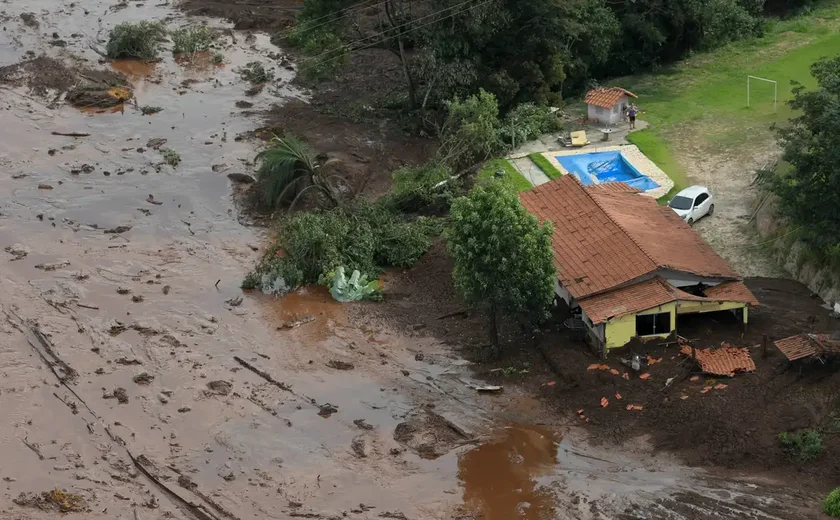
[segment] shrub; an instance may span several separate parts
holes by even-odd
[[[501,154],[505,147],[499,138],[500,121],[498,104],[494,95],[481,89],[478,94],[470,96],[463,100],[456,98],[447,103],[447,119],[439,131],[441,143],[438,153],[440,162],[457,167],[472,164],[476,161],[486,159],[492,156]]]
[[[106,54],[110,59],[127,58],[135,58],[147,60],[157,60],[160,43],[165,40],[166,31],[164,25],[159,22],[142,21],[137,23],[126,22],[117,25],[110,33],[108,42],[106,46]]]
[[[512,146],[518,146],[527,141],[533,140],[544,134],[558,130],[560,126],[560,121],[555,114],[551,112],[550,107],[542,106],[531,103],[524,103],[517,106],[507,114],[499,131],[500,137],[503,142]]]
[[[182,53],[194,53],[208,50],[214,39],[212,32],[207,26],[198,26],[180,29],[172,32],[171,37],[174,45],[173,52],[177,54]]]
[[[259,288],[265,292],[284,293],[306,284],[328,284],[339,266],[351,273],[355,270],[370,278],[378,276],[380,268],[392,266],[408,267],[414,264],[431,245],[427,233],[432,229],[426,219],[407,221],[382,204],[361,200],[352,204],[325,211],[303,212],[294,214],[283,222],[276,238],[276,245],[267,252],[254,270],[243,282],[243,288]]]
[[[181,161],[180,154],[174,150],[168,148],[164,148],[160,150],[163,157],[163,162],[175,168]]]
[[[282,203],[294,203],[304,192],[311,189],[317,192],[328,206],[338,205],[342,190],[335,182],[341,178],[328,172],[329,167],[337,163],[337,160],[328,160],[322,164],[317,161],[314,153],[302,140],[290,135],[281,138],[273,137],[269,147],[257,155],[257,161],[261,162],[257,175],[262,195],[263,202],[267,207],[276,208]]]
[[[399,212],[432,214],[437,214],[446,211],[460,188],[460,182],[452,177],[452,172],[449,167],[432,162],[419,166],[404,166],[393,173],[394,184],[390,193],[384,197],[382,202]]]
[[[823,511],[830,516],[837,518],[840,518],[840,486],[829,493],[825,499],[823,505]]]
[[[780,434],[779,438],[784,450],[792,457],[802,462],[809,462],[817,459],[822,453],[824,449],[822,437],[818,431],[810,429],[806,429],[796,433],[784,432]]]
[[[142,106],[140,108],[142,115],[150,115],[163,111],[163,107],[153,106]]]
[[[245,80],[255,84],[260,84],[270,82],[274,77],[274,71],[270,69],[265,68],[262,63],[254,61],[248,63],[243,67],[239,71],[240,76]]]
[[[212,62],[217,65],[224,63],[225,59],[223,54],[217,52],[213,54],[212,58]]]

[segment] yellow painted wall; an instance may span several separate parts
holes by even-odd
[[[671,312],[671,332],[676,326],[676,314],[701,313],[744,308],[744,323],[748,322],[748,309],[745,304],[736,302],[725,302],[719,303],[691,301],[681,301],[667,304],[641,312],[618,317],[608,321],[605,325],[606,348],[620,348],[628,343],[636,334],[636,316],[666,312]],[[666,337],[669,333],[643,337],[660,338]]]
[[[634,314],[625,315],[611,320],[605,324],[606,347],[609,349],[621,347],[628,343],[632,338],[636,336],[636,316],[640,315],[653,314],[667,312],[671,313],[671,325],[670,330],[672,331],[676,325],[676,303],[670,303],[658,307]],[[666,337],[668,333],[644,337]]]

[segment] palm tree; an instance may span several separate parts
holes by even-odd
[[[314,153],[303,141],[292,135],[288,135],[282,138],[276,136],[271,139],[270,147],[258,154],[256,159],[262,162],[256,174],[262,189],[263,203],[274,209],[285,203],[292,205],[305,193],[311,190],[318,192],[324,202],[331,207],[338,206],[342,191],[339,185],[343,179],[336,175],[328,175],[329,167],[339,162],[337,159],[331,159],[322,164],[318,163]]]

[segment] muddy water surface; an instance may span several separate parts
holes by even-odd
[[[0,66],[16,63],[30,51],[57,57],[68,66],[109,67],[128,75],[137,100],[116,110],[80,110],[63,104],[56,91],[41,97],[23,87],[0,86],[0,250],[0,330],[0,407],[6,420],[0,424],[0,519],[52,518],[70,503],[52,503],[38,493],[60,487],[80,497],[79,518],[474,518],[614,518],[629,507],[643,518],[705,518],[670,498],[689,489],[717,490],[725,485],[699,487],[701,475],[660,459],[658,472],[642,457],[590,450],[583,441],[524,426],[500,427],[492,412],[495,396],[475,396],[467,367],[448,347],[433,340],[398,336],[377,323],[354,320],[322,290],[305,290],[281,300],[244,293],[238,287],[266,239],[263,232],[239,224],[227,173],[251,173],[255,144],[237,137],[259,125],[234,104],[245,99],[259,109],[304,93],[289,85],[293,72],[281,66],[267,35],[232,32],[218,20],[205,20],[221,30],[218,45],[226,64],[213,65],[204,54],[186,62],[163,52],[161,62],[104,61],[92,50],[117,22],[159,18],[172,28],[189,22],[168,4],[34,0],[1,3]],[[273,67],[277,80],[253,97],[235,70],[254,59]],[[164,147],[180,154],[178,166],[163,164]],[[163,107],[162,112],[144,117],[139,106]],[[53,131],[91,134],[79,138],[53,135]]]

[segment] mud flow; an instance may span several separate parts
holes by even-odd
[[[649,459],[588,452],[583,438],[575,442],[536,427],[510,426],[492,414],[494,396],[477,396],[468,367],[449,347],[431,339],[402,336],[377,323],[352,318],[322,290],[305,290],[281,300],[243,293],[238,286],[266,243],[266,231],[243,225],[233,203],[231,174],[251,174],[257,144],[243,137],[261,123],[252,114],[293,99],[306,101],[306,94],[290,84],[295,70],[264,33],[240,31],[224,20],[183,16],[170,2],[32,1],[0,4],[0,250],[0,405],[4,419],[0,425],[0,519],[53,519],[58,514],[90,519],[401,518],[706,518],[794,518],[772,510],[798,502],[772,490],[721,481],[661,460],[653,470]],[[205,22],[215,30],[223,64],[204,54],[176,60],[166,46],[160,62],[106,61],[92,48],[102,48],[109,30],[121,22],[154,19],[173,27]],[[73,106],[66,93],[80,84],[100,84],[116,75],[133,94],[132,100],[105,106]],[[275,71],[275,81],[257,93],[236,73],[239,66],[258,60]],[[739,496],[749,496],[755,507],[740,506]]]

